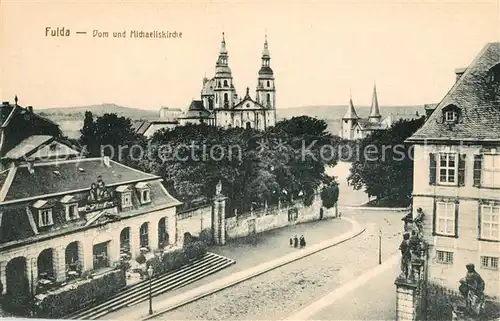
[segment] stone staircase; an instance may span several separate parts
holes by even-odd
[[[192,262],[173,272],[159,276],[152,280],[152,295],[156,296],[172,290],[180,288],[217,272],[235,263],[234,260],[212,253],[208,253],[202,258]],[[149,299],[149,280],[145,280],[123,290],[105,301],[98,304],[65,316],[64,319],[93,320],[100,318],[109,313],[125,307],[129,307]]]

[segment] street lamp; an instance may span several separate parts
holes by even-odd
[[[382,232],[380,228],[379,231],[379,265],[382,264],[381,255],[381,244]]]
[[[151,315],[153,314],[152,305],[152,283],[153,269],[151,265],[150,265],[147,270],[147,271],[149,278],[149,315]]]

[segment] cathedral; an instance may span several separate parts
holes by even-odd
[[[245,95],[241,99],[238,95],[235,88],[232,73],[228,61],[229,57],[223,32],[219,56],[215,68],[215,75],[212,79],[204,78],[201,93],[201,99],[192,101],[187,112],[183,116],[178,119],[181,125],[205,123],[211,125],[219,126],[227,129],[236,127],[251,128],[262,130],[275,125],[276,119],[276,94],[274,74],[270,66],[270,53],[268,48],[267,35],[265,40],[261,60],[261,66],[258,74],[255,98],[251,98],[249,87],[247,87]]]

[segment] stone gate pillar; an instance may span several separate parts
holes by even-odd
[[[219,182],[216,189],[216,194],[214,199],[213,208],[212,228],[213,234],[213,240],[215,244],[220,245],[224,245],[226,242],[225,234],[226,236],[225,213],[225,206],[227,197],[222,194],[222,186],[221,182]]]
[[[409,282],[409,280],[403,278],[399,278],[395,280],[396,290],[396,316],[395,320],[400,321],[413,321],[417,320],[417,315],[416,311],[417,307],[417,283]]]

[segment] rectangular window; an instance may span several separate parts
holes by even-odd
[[[485,256],[481,256],[481,268],[487,269],[498,270],[498,266],[499,258],[497,257]]]
[[[148,189],[144,189],[146,190],[142,190],[141,195],[141,201],[144,205],[144,203],[149,203],[151,201],[150,194],[150,190]]]
[[[482,177],[481,185],[485,187],[500,187],[500,155],[483,155],[483,165],[481,179]]]
[[[69,204],[71,205],[66,205],[66,216],[67,220],[71,220],[76,219],[79,217],[78,212],[78,204]]]
[[[127,208],[132,206],[131,196],[131,192],[123,192],[121,196],[122,206],[122,208]]]
[[[447,185],[456,185],[457,181],[457,169],[458,165],[457,158],[457,154],[443,153],[439,155],[439,167],[438,171],[439,175],[439,183]]]
[[[453,264],[453,252],[436,250],[436,254],[437,260],[438,263],[447,264]]]
[[[486,205],[482,205],[481,208],[480,218],[481,220],[481,227],[480,235],[481,239],[485,239],[489,240],[500,241],[499,226],[500,228],[500,206]]]
[[[446,235],[455,236],[455,222],[456,216],[455,218],[456,203],[452,202],[436,202],[436,221],[435,232],[442,235]]]
[[[445,114],[445,120],[449,122],[455,121],[456,119],[456,112],[452,111],[447,111]]]
[[[40,209],[39,212],[39,225],[40,227],[52,225],[53,223],[52,213],[52,209]]]

